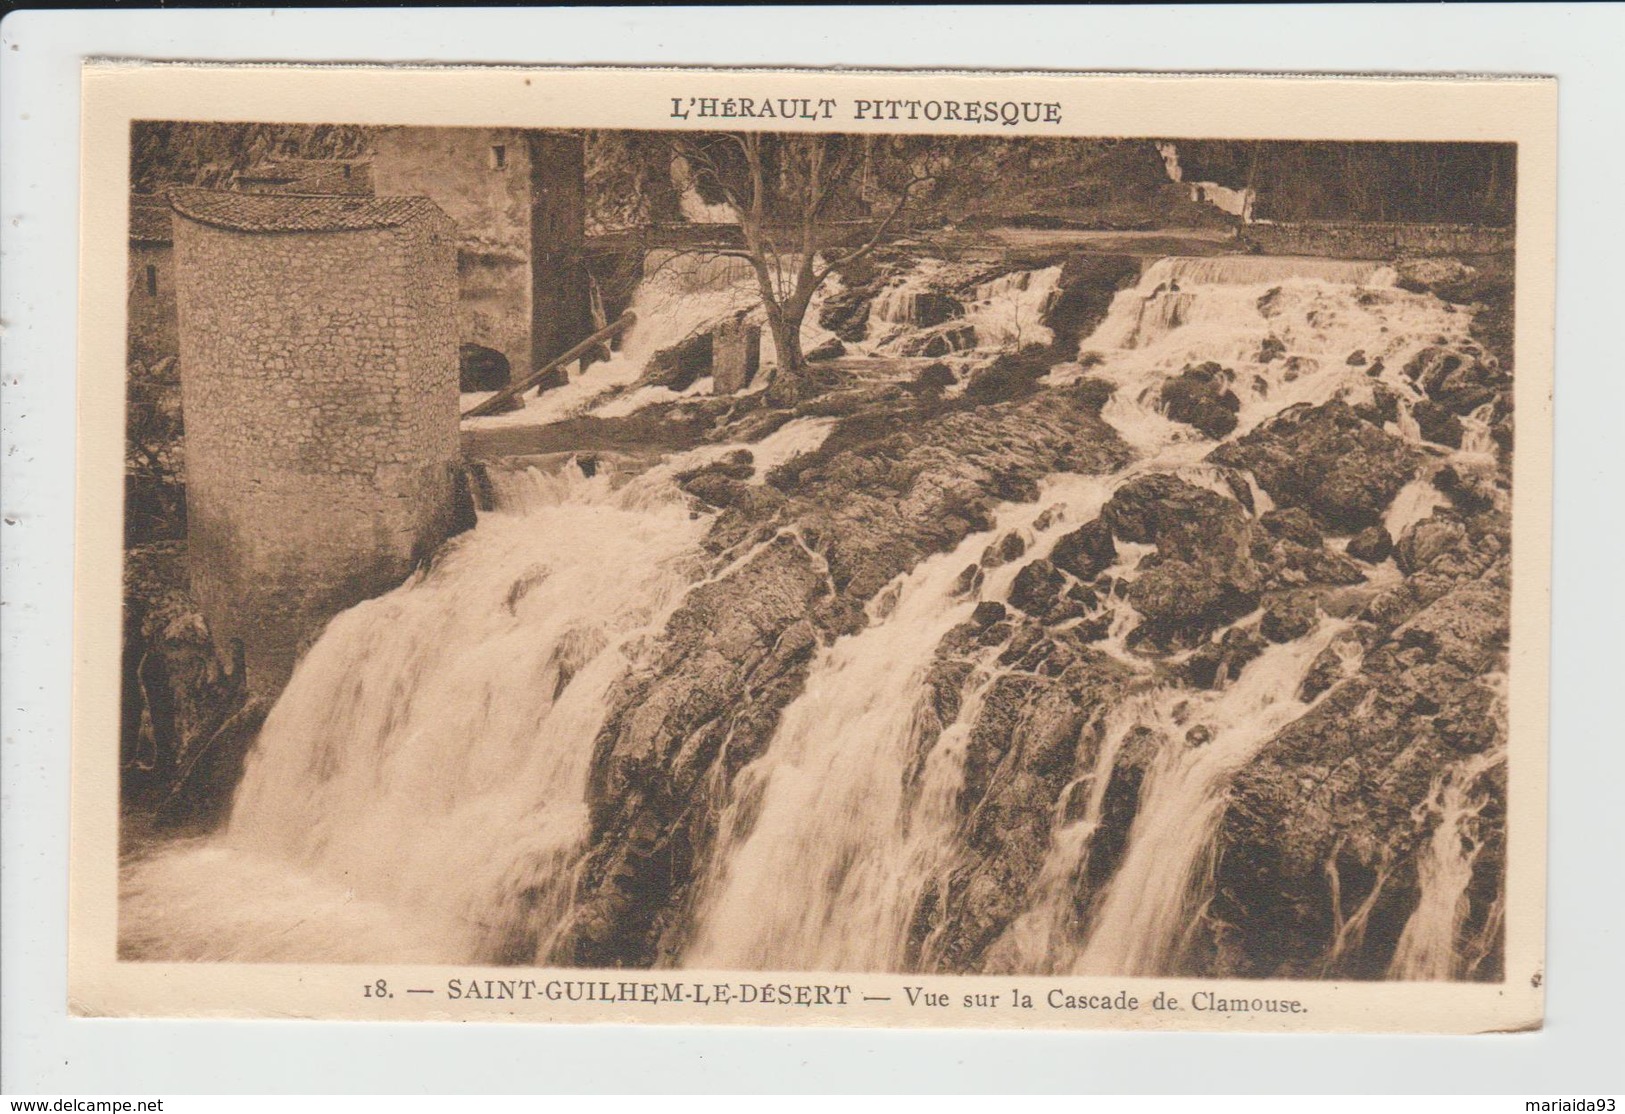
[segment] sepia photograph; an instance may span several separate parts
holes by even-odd
[[[1550,499],[1513,488],[1519,454],[1550,455],[1545,427],[1526,435],[1513,402],[1523,375],[1544,395],[1551,368],[1519,365],[1520,143],[1509,140],[1230,138],[1173,132],[1065,134],[1065,103],[1021,86],[820,99],[745,80],[730,94],[651,98],[665,126],[628,127],[128,117],[124,128],[122,504],[115,735],[90,760],[105,783],[107,977],[169,987],[163,1010],[189,1011],[176,972],[320,972],[352,1010],[502,1008],[502,1018],[856,1024],[1482,1028],[1514,1010],[1538,1027],[1541,829],[1509,822],[1510,799],[1543,785],[1544,738],[1514,724],[1543,716],[1544,659],[1515,666],[1513,512]],[[1475,1006],[1362,1021],[1385,987],[1482,987]],[[1521,588],[1541,593],[1539,553],[1519,549]],[[1334,1007],[1314,988],[1373,987]]]
[[[988,973],[1426,979],[1501,979],[1516,150],[1509,145],[551,131],[139,122],[132,127],[120,952],[128,959],[402,962]]]

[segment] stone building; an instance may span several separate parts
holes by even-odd
[[[193,591],[225,661],[241,641],[252,688],[269,692],[284,682],[304,644],[338,611],[395,586],[448,535],[453,523],[457,435],[456,229],[443,212],[425,198],[308,197],[172,190],[182,393],[186,423],[188,542]]]
[[[150,366],[162,358],[177,355],[176,305],[170,209],[166,200],[158,195],[132,195],[130,212],[127,307],[128,311],[127,358]]]
[[[584,141],[581,135],[512,128],[446,127],[399,127],[384,129],[373,138],[372,182],[379,195],[428,197],[457,225],[458,341],[502,352],[517,376],[569,348],[592,331],[589,289],[582,253],[585,232]]]

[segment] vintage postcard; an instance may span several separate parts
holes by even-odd
[[[1549,80],[144,65],[112,62],[85,70],[79,535],[70,961],[72,1008],[81,1015],[1469,1033],[1537,1028],[1542,1020],[1556,95]]]

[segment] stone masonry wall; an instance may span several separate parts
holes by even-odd
[[[516,370],[532,367],[532,346],[530,150],[524,130],[499,128],[412,128],[381,130],[374,142],[372,181],[378,196],[420,196],[430,198],[458,228],[456,264],[459,288],[456,340],[502,351]]]
[[[1270,254],[1288,254],[1368,259],[1381,259],[1406,256],[1497,253],[1513,249],[1515,230],[1462,225],[1355,222],[1260,222],[1242,226],[1238,232],[1240,240],[1255,250]]]
[[[266,692],[283,684],[299,653],[334,613],[399,584],[446,536],[451,524],[457,437],[456,235],[449,221],[436,213],[395,227],[357,231],[246,233],[175,219],[183,403],[186,417],[188,540],[192,587],[226,661],[237,638],[244,643],[251,688]]]

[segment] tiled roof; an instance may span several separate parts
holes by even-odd
[[[172,239],[172,217],[170,209],[161,198],[142,198],[132,198],[130,214],[130,237],[132,241],[152,243],[169,243]]]
[[[393,227],[440,213],[429,199],[418,197],[370,197],[222,192],[193,189],[175,189],[169,194],[174,211],[196,222],[237,231],[256,232],[296,232],[361,230]]]

